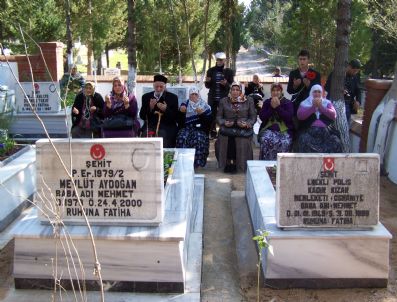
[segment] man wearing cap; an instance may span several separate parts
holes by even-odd
[[[220,99],[227,96],[230,90],[230,86],[234,80],[234,72],[231,68],[225,68],[226,56],[224,52],[219,52],[215,54],[216,62],[216,66],[212,67],[207,70],[205,82],[205,87],[209,89],[208,96],[208,104],[211,106],[212,114],[211,133],[210,131],[211,138],[215,138],[217,136],[216,127],[216,120],[217,110],[219,103]]]
[[[357,59],[351,60],[346,68],[344,86],[344,96],[347,120],[350,125],[351,113],[355,114],[360,106],[361,101],[360,77],[359,72],[361,68],[361,62]],[[327,98],[332,101],[336,101],[331,94],[332,80],[332,76],[333,72],[332,71],[328,77],[325,87],[325,91],[327,92]]]
[[[75,98],[74,103],[72,107],[72,127],[71,132],[72,138],[96,138],[100,137],[100,122],[103,118],[103,112],[104,102],[103,98],[99,93],[95,92],[95,84],[92,82],[86,82],[83,89]]]
[[[163,147],[168,148],[174,148],[176,143],[176,139],[178,128],[177,124],[178,112],[178,97],[174,94],[166,90],[167,77],[159,74],[154,76],[154,80],[153,85],[154,91],[147,93],[142,96],[142,106],[139,115],[144,122],[142,129],[143,137],[150,137],[157,136],[163,138]]]

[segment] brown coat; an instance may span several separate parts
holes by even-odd
[[[238,111],[237,112],[233,110],[229,96],[220,100],[217,116],[217,122],[220,126],[224,125],[226,120],[230,121],[234,121],[236,126],[238,121],[245,121],[253,127],[256,121],[256,112],[254,102],[250,97],[245,102],[241,103]],[[246,171],[247,164],[246,162],[253,159],[252,137],[244,138],[246,137],[236,137],[236,163],[238,171]],[[218,149],[218,166],[223,169],[226,165],[227,159],[228,137],[219,134],[217,143]]]

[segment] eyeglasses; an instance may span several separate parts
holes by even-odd
[[[319,90],[315,90],[315,91],[312,92],[314,93],[321,93],[323,92]]]

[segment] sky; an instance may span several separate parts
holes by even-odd
[[[247,8],[251,2],[251,0],[238,0],[240,4],[241,3],[244,3]]]

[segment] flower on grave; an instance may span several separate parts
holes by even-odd
[[[316,72],[312,71],[308,71],[306,74],[306,78],[310,80],[314,80],[316,77]]]
[[[4,149],[5,145],[2,143],[0,143],[0,149]]]

